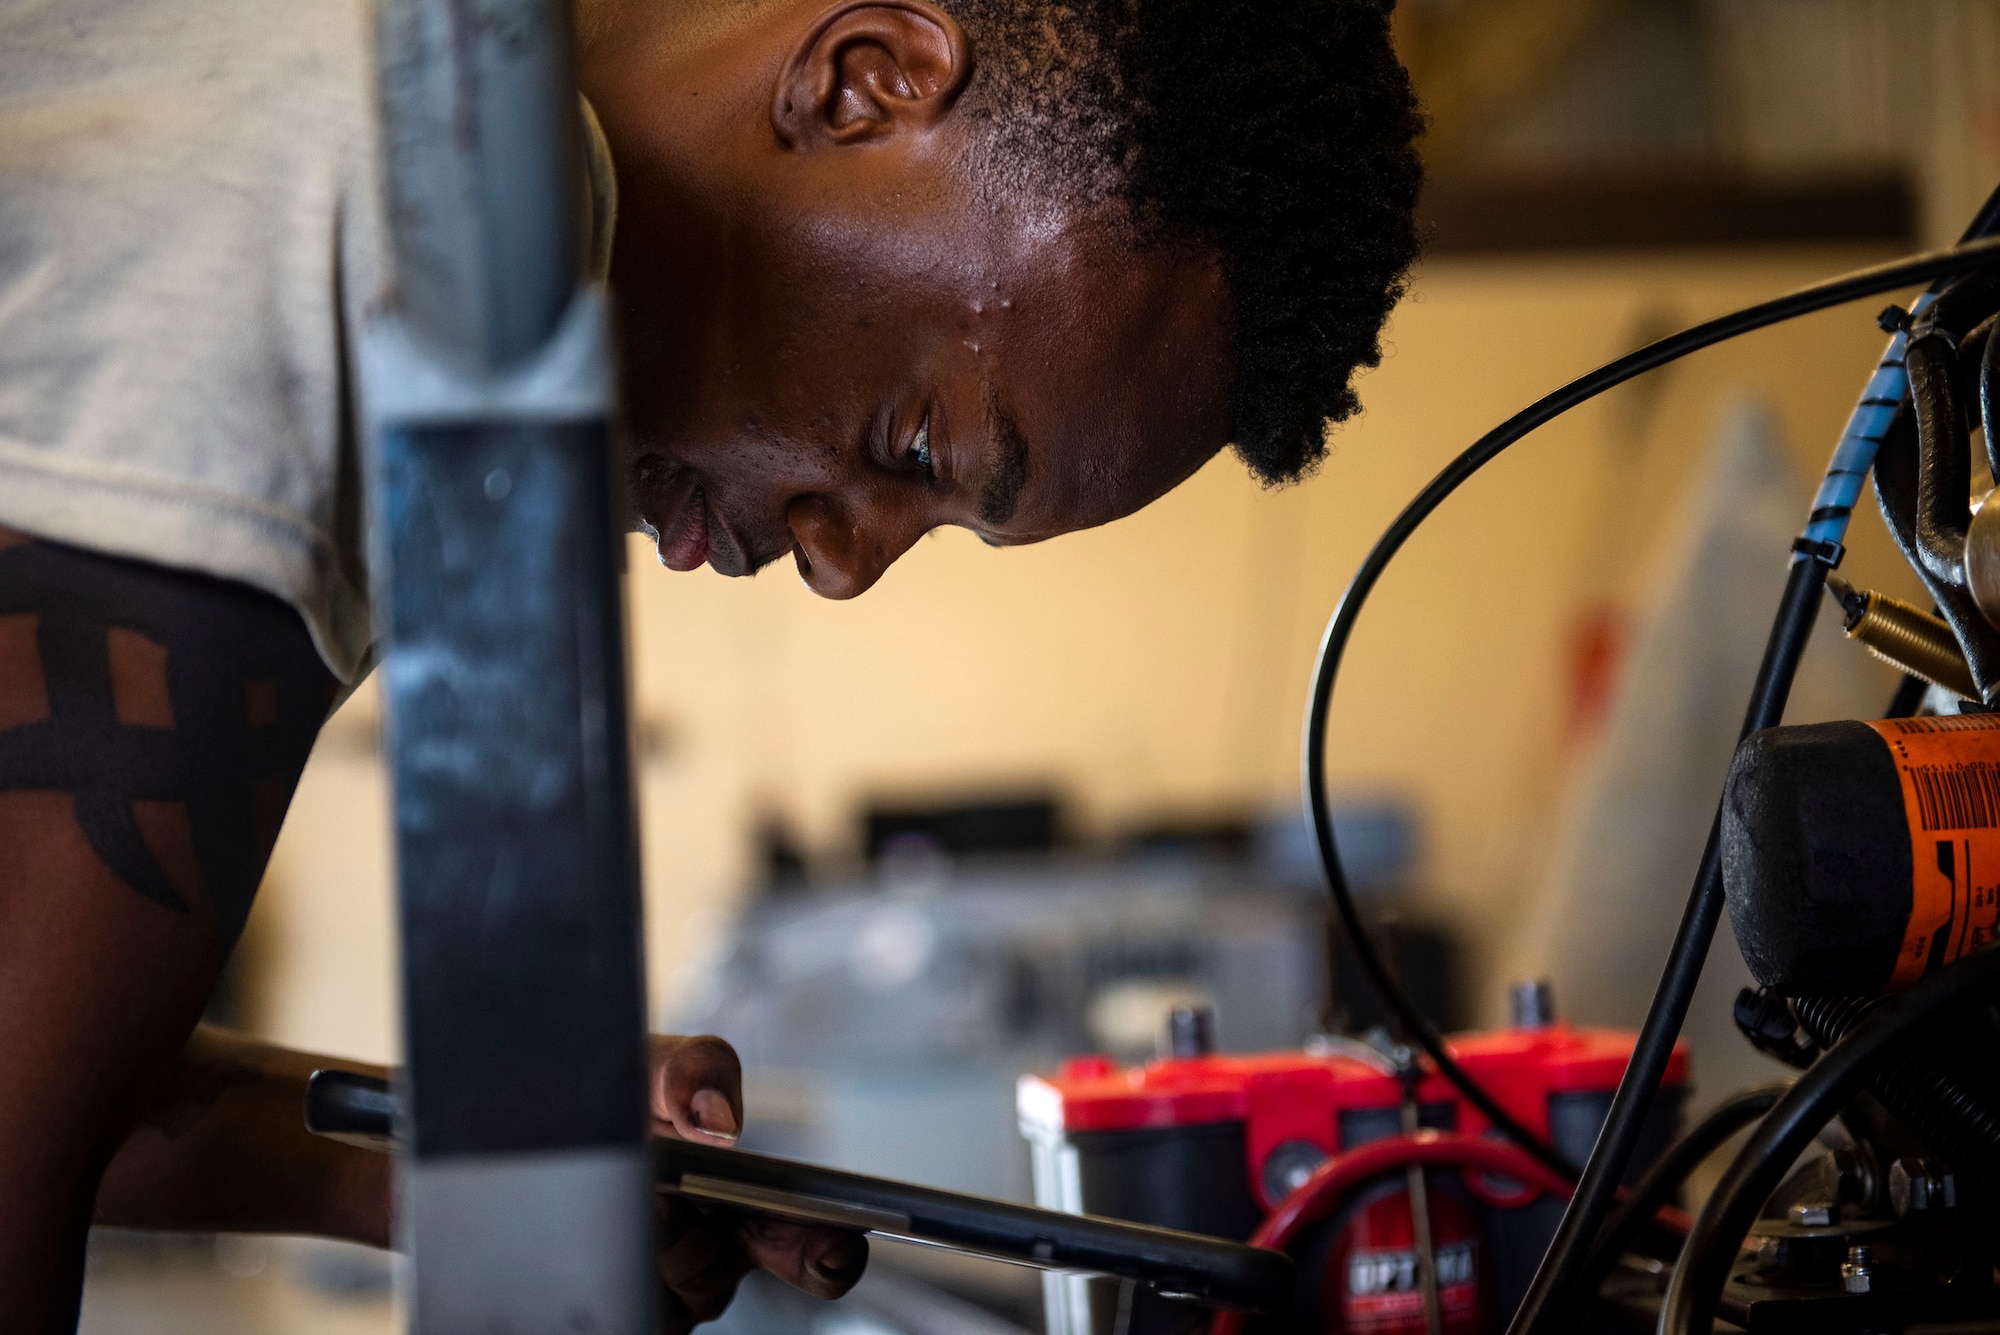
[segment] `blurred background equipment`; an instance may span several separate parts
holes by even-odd
[[[1876,239],[1894,244],[1952,239],[2000,173],[2000,139],[1991,120],[1995,81],[1987,58],[2000,40],[2000,18],[1978,0],[1948,0],[1916,6],[1883,0],[1409,0],[1396,9],[1398,43],[1434,122],[1424,150],[1432,178],[1428,207],[1439,247],[1528,249]]]
[[[864,875],[778,881],[742,915],[708,990],[671,1019],[675,1029],[726,1034],[745,1060],[747,1105],[759,1110],[744,1132],[743,1146],[848,1169],[1021,1201],[1035,1200],[1028,1152],[1014,1125],[1015,1080],[1083,1052],[1129,1061],[1151,1056],[1170,1014],[1201,1014],[1200,1043],[1233,1053],[1298,1047],[1321,1029],[1329,1013],[1324,892],[1299,880],[1300,819],[1289,811],[1266,819],[1142,820],[1108,850],[1063,845],[1066,818],[1059,798],[1015,793],[1007,799],[974,797],[928,807],[906,800],[864,808],[859,821],[875,857]],[[886,1245],[876,1263],[970,1297],[1026,1326],[1041,1322],[1036,1276]],[[1391,802],[1346,807],[1363,838],[1356,859],[1366,888],[1379,903],[1410,893],[1417,842],[1410,813]],[[1418,937],[1442,954],[1449,934],[1432,927]],[[1366,984],[1341,978],[1342,994],[1358,993]]]
[[[744,1145],[845,1168],[1026,1201],[1030,1174],[1010,1114],[1015,1077],[1077,1053],[1104,1052],[1128,1061],[1152,1053],[1163,1018],[1177,1007],[1202,1006],[1214,1017],[1212,1039],[1225,1052],[1295,1047],[1320,1028],[1327,1014],[1324,898],[1283,860],[1294,816],[1223,830],[1169,832],[1157,822],[1121,854],[1089,856],[1055,847],[1059,804],[1049,800],[867,809],[861,820],[876,854],[866,875],[788,882],[750,905],[706,991],[671,1018],[677,1030],[726,1034],[744,1059],[749,1103],[759,1110]],[[1413,848],[1407,813],[1391,805],[1351,808],[1357,820],[1385,831],[1366,866],[1369,884],[1383,895],[1408,888]],[[1444,932],[1424,933],[1432,957],[1446,951]],[[1045,833],[1039,848],[1024,847],[1023,830]]]

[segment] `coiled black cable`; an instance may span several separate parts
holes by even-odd
[[[2000,1183],[2000,1113],[1989,1096],[1975,1090],[1934,1056],[1921,1051],[1885,1065],[1869,1080],[1869,1087],[1886,1108],[1916,1132],[1927,1146],[1955,1169],[1990,1183]],[[1821,1047],[1829,1049],[1887,1001],[1880,997],[1821,998],[1793,998],[1791,1007],[1802,1027]]]
[[[1865,1086],[1877,1067],[1938,1016],[1992,999],[2000,990],[2000,950],[1989,949],[1969,956],[1918,983],[1907,992],[1884,1001],[1817,1062],[1765,1116],[1700,1211],[1669,1285],[1658,1326],[1659,1335],[1711,1335],[1721,1291],[1741,1242],[1765,1202],[1819,1129]]]
[[[1479,469],[1538,426],[1628,379],[1717,342],[1827,307],[2000,261],[2000,241],[1985,240],[1865,269],[1699,324],[1615,360],[1544,397],[1491,431],[1451,461],[1400,513],[1366,556],[1331,618],[1321,643],[1304,734],[1303,759],[1305,802],[1331,897],[1357,959],[1389,1009],[1445,1076],[1489,1122],[1551,1168],[1574,1175],[1576,1169],[1505,1109],[1452,1059],[1439,1032],[1396,982],[1369,937],[1341,868],[1330,810],[1326,760],[1327,721],[1338,670],[1362,607],[1392,559],[1427,517]],[[1569,1292],[1612,1200],[1680,1027],[1723,904],[1713,832],[1667,965],[1596,1150],[1553,1246],[1511,1329],[1534,1330],[1552,1317],[1551,1298]],[[1765,655],[1748,720],[1777,722],[1822,591],[1825,569],[1817,560],[1793,562],[1777,629]]]

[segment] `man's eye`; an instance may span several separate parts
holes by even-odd
[[[916,461],[929,476],[935,477],[930,447],[928,418],[926,417],[919,426],[911,441],[908,451],[908,457]]]

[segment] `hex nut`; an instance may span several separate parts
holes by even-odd
[[[1848,1247],[1847,1257],[1841,1268],[1842,1286],[1844,1291],[1851,1294],[1867,1293],[1871,1290],[1874,1274],[1871,1251],[1868,1246],[1858,1244]]]
[[[1954,1207],[1956,1203],[1955,1179],[1933,1160],[1915,1156],[1905,1156],[1892,1163],[1888,1175],[1888,1200],[1898,1216],[1905,1216],[1911,1212]]]

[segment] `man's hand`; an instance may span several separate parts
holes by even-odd
[[[836,1298],[850,1290],[865,1268],[868,1252],[865,1236],[852,1231],[705,1209],[673,1194],[658,1195],[658,1267],[664,1290],[662,1306],[668,1335],[680,1335],[697,1323],[715,1318],[726,1308],[743,1274],[760,1267],[815,1297]],[[717,1037],[652,1037],[651,1106],[655,1134],[725,1145],[734,1143],[742,1124],[741,1067],[733,1048]]]

